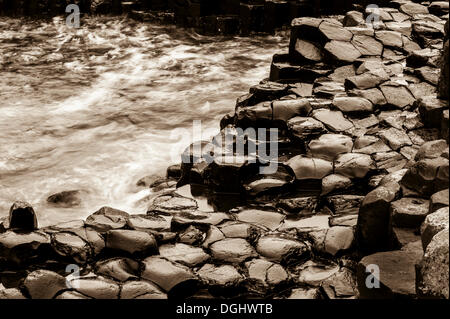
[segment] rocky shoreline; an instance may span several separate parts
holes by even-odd
[[[0,298],[66,299],[113,298],[131,299],[200,298],[283,298],[298,299],[449,298],[448,259],[449,252],[448,39],[448,2],[417,3],[406,0],[395,0],[380,9],[380,21],[376,29],[366,25],[367,12],[351,11],[341,16],[293,19],[289,53],[274,55],[269,78],[251,88],[248,94],[237,99],[235,111],[221,119],[221,133],[212,141],[199,141],[188,147],[181,157],[182,164],[169,167],[166,179],[154,181],[141,180],[140,184],[149,184],[155,194],[147,214],[137,215],[106,207],[81,220],[39,229],[33,208],[28,203],[14,202],[8,218],[0,222]],[[259,154],[239,153],[233,146],[239,138],[245,140],[246,146],[267,144],[267,138],[241,136],[247,128],[277,129],[278,158],[276,172],[262,175],[259,170],[275,160],[263,161]],[[232,140],[231,148],[211,148],[217,141]]]

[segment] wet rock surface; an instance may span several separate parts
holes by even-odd
[[[428,245],[432,240],[434,236],[442,230],[449,228],[449,210],[448,206],[436,211],[428,215],[425,219],[421,226],[420,230],[423,248],[426,249]]]
[[[193,272],[187,267],[181,264],[159,257],[147,257],[143,262],[144,266],[141,276],[142,278],[153,282],[163,289],[168,293],[174,289],[179,288],[184,285],[189,287],[192,282],[196,283],[196,278]]]
[[[55,194],[52,195],[47,198],[47,202],[53,205],[60,207],[68,208],[69,207],[79,206],[80,205],[82,201],[81,196],[82,196],[82,192],[78,190],[71,190],[69,191],[65,191]]]
[[[120,286],[115,281],[99,276],[87,276],[73,279],[69,281],[71,287],[74,287],[76,291],[82,295],[95,299],[119,299]]]
[[[253,247],[246,240],[238,238],[227,238],[216,242],[212,244],[209,248],[211,250],[212,256],[215,259],[221,261],[233,263],[240,263],[252,257],[256,257],[256,253]]]
[[[89,216],[86,220],[86,225],[87,225],[102,233],[107,231],[111,229],[116,229],[124,227],[126,225],[126,221],[129,214],[123,211],[108,207],[102,207],[101,209]]]
[[[109,249],[123,252],[128,253],[132,255],[150,255],[157,251],[157,244],[155,239],[153,235],[146,232],[141,231],[129,230],[111,230],[106,233],[106,248]]]
[[[23,285],[26,290],[31,298],[32,299],[51,299],[60,291],[67,288],[66,279],[62,276],[58,274],[51,271],[42,270],[38,270],[29,274],[25,280],[24,279]]]
[[[64,257],[70,258],[74,260],[74,262],[83,264],[86,263],[91,254],[90,248],[88,243],[80,237],[74,234],[67,232],[59,232],[51,235],[52,242],[52,246],[55,252],[60,255]]]
[[[96,263],[96,273],[106,277],[110,277],[114,279],[122,282],[133,279],[137,279],[137,275],[139,274],[139,264],[137,261],[127,258],[122,258],[119,257],[100,261]]]
[[[0,249],[2,257],[13,263],[20,264],[26,264],[45,256],[40,254],[47,252],[50,246],[50,236],[43,232],[39,231],[24,233],[17,233],[11,230],[8,230],[0,235]]]
[[[404,197],[398,200],[391,203],[391,216],[393,225],[396,226],[406,228],[416,228],[420,226],[429,212],[429,201],[418,198]]]
[[[122,287],[120,295],[120,299],[167,299],[167,294],[162,291],[158,286],[148,281],[140,280],[134,281],[129,281],[125,283]]]
[[[159,251],[160,255],[172,261],[181,263],[192,267],[199,264],[203,263],[211,257],[201,248],[191,246],[181,243],[174,244],[176,245],[167,244],[159,247]]]
[[[285,262],[292,258],[295,260],[297,258],[301,259],[305,257],[304,255],[308,253],[308,248],[304,243],[288,238],[284,238],[280,236],[273,235],[269,235],[260,238],[257,243],[256,248],[257,252],[271,261],[281,262]]]

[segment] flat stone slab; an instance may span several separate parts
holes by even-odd
[[[357,221],[358,215],[356,214],[352,215],[347,215],[335,217],[331,217],[329,221],[331,227],[336,226],[341,226],[354,227],[357,225]]]
[[[322,123],[333,131],[338,132],[342,132],[347,131],[353,128],[353,124],[343,116],[342,112],[338,111],[333,111],[326,109],[321,109],[313,111],[313,117]]]
[[[308,61],[311,61],[318,62],[322,60],[322,51],[320,47],[313,43],[312,42],[300,39],[297,39],[295,46],[295,52],[302,58]]]
[[[440,191],[432,195],[430,199],[430,207],[429,211],[430,213],[434,212],[439,209],[444,207],[448,207],[449,205],[449,189],[445,189],[445,190]]]
[[[216,212],[212,213],[208,212],[194,211],[196,212],[184,212],[178,213],[174,215],[171,221],[171,228],[184,227],[190,225],[216,225],[231,218],[225,213]]]
[[[419,241],[420,239],[420,235],[417,230],[417,228],[410,228],[392,227],[393,236],[395,237],[397,241],[400,246],[400,248],[402,248],[410,243]]]
[[[60,291],[68,288],[65,278],[58,274],[52,271],[44,270],[37,270],[30,273],[24,281],[23,286],[25,287],[32,299],[51,299]]]
[[[379,135],[393,150],[397,150],[402,147],[412,145],[411,139],[409,137],[403,130],[400,130],[395,128],[391,128],[380,132]]]
[[[10,288],[6,289],[4,288],[0,288],[0,300],[3,299],[27,299],[19,289],[15,288]]]
[[[325,20],[319,25],[319,29],[322,33],[328,40],[332,40],[349,41],[352,39],[353,34],[349,31],[344,28],[341,23],[336,20],[335,21]]]
[[[235,286],[241,283],[244,279],[242,275],[237,271],[235,267],[228,265],[216,266],[212,264],[206,264],[196,272],[201,280],[208,284],[208,285],[226,287]]]
[[[293,288],[290,295],[287,299],[302,299],[300,300],[307,299],[319,299],[322,297],[321,296],[319,288],[308,288],[310,289],[304,288]]]
[[[321,195],[325,195],[334,191],[339,190],[344,190],[352,186],[352,182],[351,179],[345,176],[338,174],[332,174],[327,176],[322,179],[322,190]]]
[[[289,159],[285,164],[290,167],[293,171],[297,180],[316,179],[321,179],[333,172],[333,166],[332,162],[323,159],[317,158],[312,158],[301,155],[299,155]]]
[[[181,212],[190,212],[196,210],[198,206],[197,202],[193,199],[185,197],[178,195],[173,194],[169,195],[162,195],[154,199],[151,206],[150,205],[149,211],[156,211],[168,213]]]
[[[153,235],[146,232],[133,230],[126,230],[123,229],[119,230],[111,230],[107,232],[106,237],[106,248],[125,252],[131,254],[139,254],[143,255],[146,254],[148,255],[157,252],[157,243],[155,238]]]
[[[319,286],[325,280],[333,275],[339,271],[339,266],[335,264],[325,264],[319,263],[309,260],[300,266],[296,267],[295,272],[299,274],[294,277],[296,282],[313,286]]]
[[[361,54],[361,55],[366,56],[381,56],[383,49],[383,44],[372,37],[370,36],[360,35],[356,35],[352,38],[351,42]]]
[[[289,275],[285,269],[281,265],[268,261],[264,259],[255,259],[245,263],[245,267],[247,268],[249,278],[264,286],[273,286],[278,285],[284,282],[289,279]]]
[[[120,289],[119,285],[112,280],[107,279],[99,276],[97,277],[88,277],[90,276],[74,279],[69,281],[72,287],[75,287],[76,291],[82,294],[91,298],[98,299],[118,299],[119,297]]]
[[[360,298],[365,299],[370,299],[379,298],[386,299],[399,297],[408,298],[412,298],[416,296],[416,275],[415,266],[421,259],[423,254],[420,242],[410,249],[376,253],[365,257],[359,262],[357,275]],[[368,288],[365,281],[374,283],[375,278],[380,284],[379,288]],[[365,271],[369,269],[373,269],[371,265],[376,265],[379,270],[371,273]],[[368,279],[369,275],[372,276]]]
[[[449,207],[444,207],[428,215],[425,219],[420,228],[422,244],[423,244],[424,251],[435,235],[441,231],[449,227]]]
[[[356,280],[354,271],[353,271],[346,267],[341,267],[338,272],[323,281],[321,286],[326,295],[330,299],[356,299],[358,294]]]
[[[132,279],[137,279],[139,274],[139,263],[133,259],[116,257],[109,259],[100,261],[95,264],[95,273],[99,275],[113,278],[118,281],[126,281]]]
[[[295,136],[300,139],[306,139],[312,136],[320,135],[322,133],[327,132],[323,123],[311,117],[302,117],[298,116],[294,117],[287,121],[288,128],[292,133]]]
[[[123,284],[121,290],[120,299],[167,299],[167,295],[157,286],[149,281],[140,280],[138,281],[130,281]]]
[[[333,100],[333,105],[337,108],[344,113],[361,112],[369,112],[373,111],[373,103],[366,99],[361,97],[341,96],[336,96]]]
[[[367,154],[371,155],[371,154],[387,152],[391,151],[391,148],[384,143],[381,139],[375,136],[369,135],[363,135],[365,136],[358,137],[355,141],[353,152],[358,153]]]
[[[228,238],[215,242],[210,245],[210,250],[213,258],[225,262],[236,263],[240,263],[250,258],[256,257],[257,254],[253,247],[245,239],[237,238]]]
[[[80,237],[74,234],[67,232],[59,232],[52,235],[52,246],[55,251],[60,255],[65,257],[72,258],[76,262],[82,264],[86,263],[87,259],[91,256],[91,248],[88,243]]]
[[[379,87],[386,99],[387,103],[395,107],[402,109],[407,106],[411,105],[415,102],[415,98],[407,88],[403,86],[383,85]]]
[[[169,231],[171,224],[172,216],[159,215],[155,214],[149,214],[145,215],[131,215],[128,220],[127,223],[128,226],[136,230],[150,230],[148,229],[159,231]]]
[[[144,267],[142,272],[141,277],[152,282],[156,284],[167,292],[169,292],[177,286],[181,284],[197,280],[191,269],[181,264],[170,261],[160,257],[152,256],[147,258],[143,261]]]
[[[122,228],[126,225],[129,214],[123,211],[119,210],[109,207],[103,207],[97,211],[86,218],[85,224],[93,228],[97,231],[102,233],[112,229],[118,229]]]
[[[354,242],[354,231],[352,227],[340,226],[334,226],[329,229],[325,237],[324,246],[324,251],[329,254],[334,256],[339,253],[350,249]]]
[[[323,134],[317,139],[311,141],[308,145],[309,151],[313,157],[320,158],[331,161],[335,159],[338,154],[344,153],[351,152],[353,146],[353,142],[351,137],[341,134]]]
[[[361,54],[360,51],[356,49],[354,45],[350,42],[344,41],[332,40],[325,45],[324,48],[327,52],[334,60],[349,63],[353,62],[362,55]]]
[[[278,230],[283,231],[291,229],[295,229],[300,232],[306,232],[322,230],[329,228],[329,215],[316,215],[311,217],[299,219],[286,219],[283,224]]]
[[[366,154],[350,153],[345,153],[347,154],[342,154],[337,157],[334,164],[335,166],[335,173],[352,178],[362,178],[366,176],[369,171],[375,168],[374,162],[370,156]]]
[[[259,226],[247,223],[236,221],[231,221],[223,223],[219,227],[220,231],[228,238],[236,238],[251,239],[263,232],[268,230],[267,229]]]
[[[419,227],[425,219],[426,216],[429,212],[429,200],[422,199],[420,198],[404,197],[400,199],[391,203],[391,213],[392,221],[395,226],[408,228],[412,228]]]
[[[436,234],[426,248],[423,259],[417,269],[417,290],[419,296],[427,298],[440,298],[449,299],[449,227]]]
[[[385,46],[397,48],[401,48],[403,47],[403,43],[401,35],[401,33],[394,31],[376,31],[375,34],[376,39],[378,40]]]
[[[342,195],[337,195],[327,196],[325,199],[327,203],[329,208],[334,212],[334,216],[349,215],[353,214],[358,213],[359,208],[365,196],[357,195],[348,195],[344,194]]]
[[[17,233],[9,230],[3,233],[0,233],[0,251],[2,252],[2,256],[9,260],[19,264],[21,263],[37,257],[37,254],[40,248],[47,246],[48,248],[50,245],[50,236],[44,232],[38,231],[26,233]]]
[[[276,207],[281,208],[289,213],[293,214],[297,214],[301,216],[307,216],[314,215],[317,204],[318,197],[314,196],[304,196],[306,197],[301,197],[283,198],[278,200]]]

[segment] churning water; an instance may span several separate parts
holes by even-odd
[[[271,58],[274,53],[286,50],[287,40],[281,36],[265,36],[249,38],[226,38],[201,36],[193,32],[172,27],[144,24],[118,17],[95,17],[83,19],[80,29],[68,29],[63,17],[46,21],[0,18],[0,217],[5,215],[14,200],[23,200],[30,202],[37,212],[41,226],[85,217],[102,206],[107,205],[133,213],[145,213],[146,205],[141,199],[149,195],[151,190],[137,187],[136,181],[146,175],[164,175],[166,167],[179,161],[173,154],[179,154],[188,144],[193,120],[201,120],[202,128],[212,134],[211,129],[218,131],[218,122],[223,115],[233,110],[236,98],[268,75]],[[70,208],[56,208],[47,204],[46,199],[49,195],[66,190],[83,190],[83,200],[81,206]]]

